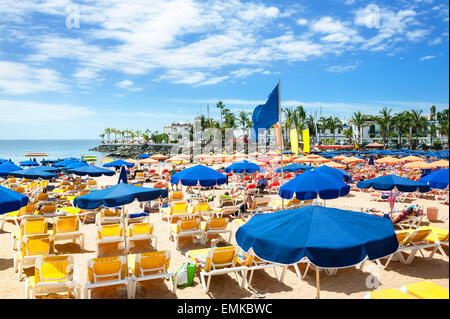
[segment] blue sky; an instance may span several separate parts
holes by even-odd
[[[258,104],[263,103],[280,78],[282,107],[303,105],[308,113],[338,116],[345,120],[356,110],[375,115],[385,105],[395,112],[410,108],[421,109],[426,113],[433,104],[440,110],[448,107],[448,74],[449,21],[448,0],[428,0],[365,1],[361,0],[273,1],[133,0],[96,1],[46,0],[1,0],[0,6],[0,138],[96,138],[106,127],[159,130],[174,121],[191,121],[209,105],[211,115],[217,116],[216,102],[222,100],[232,111],[251,110]]]

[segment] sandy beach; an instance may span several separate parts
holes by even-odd
[[[297,278],[294,269],[290,266],[283,283],[277,282],[273,268],[256,271],[251,286],[247,289],[240,288],[234,274],[214,276],[211,281],[210,291],[205,294],[197,273],[192,287],[179,287],[174,295],[171,291],[169,281],[160,279],[144,282],[136,298],[159,298],[168,299],[172,298],[189,299],[229,298],[233,299],[252,298],[252,292],[264,293],[266,299],[313,299],[316,295],[316,279],[314,269],[310,270],[304,279]],[[322,299],[356,299],[363,298],[365,294],[377,288],[371,286],[371,273],[377,273],[380,283],[378,289],[399,288],[403,285],[428,280],[449,289],[449,274],[448,259],[437,253],[432,259],[425,258],[418,253],[411,265],[393,261],[385,270],[377,268],[373,261],[366,261],[361,268],[352,267],[338,270],[336,275],[330,276],[321,271],[320,290]],[[11,236],[20,229],[12,222],[6,221],[3,229],[0,233],[0,299],[25,299],[24,280],[19,281],[13,270],[13,257],[16,252],[11,247]],[[96,225],[92,223],[81,225],[81,229],[85,234],[85,250],[81,251],[80,246],[69,241],[55,243],[55,254],[71,254],[74,258],[75,264],[74,277],[83,287],[87,278],[87,260],[96,257]],[[203,246],[199,243],[194,244],[191,239],[180,239],[180,250],[177,250],[173,241],[169,239],[167,221],[162,221],[160,213],[151,213],[150,220],[154,223],[158,244],[158,250],[169,250],[171,254],[169,272],[175,272],[185,261],[184,255],[188,250],[209,247],[210,242]],[[353,191],[347,196],[326,202],[326,206],[358,211],[362,208],[371,208],[388,209],[388,203],[372,201],[370,193]],[[431,225],[447,229],[449,228],[449,206],[439,204],[433,200],[417,199],[409,203],[397,203],[398,206],[416,204],[424,206],[425,210],[429,207],[438,207],[439,215],[437,222],[430,223],[425,217],[422,225]],[[127,298],[114,287],[92,289],[92,298]],[[117,176],[96,178],[99,185],[114,185],[117,181]],[[132,253],[154,250],[154,247],[143,244],[132,248]],[[120,252],[115,246],[102,248],[103,255],[114,255]],[[127,209],[129,213],[142,212],[137,202],[132,202]],[[239,226],[231,221],[228,228],[233,229],[232,244],[235,244],[234,233]],[[27,275],[33,275],[33,268],[25,270]],[[153,186],[147,182],[144,186]],[[281,274],[281,269],[277,269],[277,273]],[[272,195],[275,200],[278,195]]]

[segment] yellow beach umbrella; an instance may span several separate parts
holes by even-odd
[[[146,158],[148,159],[143,159],[139,161],[138,162],[142,164],[155,164],[160,162],[156,160],[151,158]]]
[[[158,160],[164,159],[168,159],[169,157],[162,154],[157,154],[150,156],[150,158]]]
[[[400,159],[403,161],[406,162],[423,161],[425,160],[416,156],[408,156]]]
[[[345,165],[335,162],[326,162],[328,163],[324,163],[324,165],[329,166],[335,168],[341,169],[345,169],[346,167]]]
[[[354,157],[349,157],[347,158],[342,160],[342,163],[348,164],[353,163],[358,163],[365,162],[365,160],[360,158]]]
[[[430,164],[434,165],[432,166],[435,167],[449,167],[449,161],[447,160],[438,160],[440,161],[436,161]]]
[[[414,161],[412,162],[407,163],[402,167],[407,168],[424,169],[428,169],[436,167],[432,164],[434,163],[428,163],[421,161]]]
[[[402,160],[393,157],[387,156],[386,157],[379,159],[375,160],[376,163],[383,164],[395,164],[402,163]]]

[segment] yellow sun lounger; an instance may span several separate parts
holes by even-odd
[[[133,287],[132,281],[128,277],[127,261],[125,256],[114,256],[116,257],[93,258],[88,261],[88,278],[84,288],[84,298],[89,299],[91,296],[90,292],[94,288],[117,285],[125,285],[127,288],[127,295],[130,300],[133,295],[131,290]]]
[[[368,293],[364,296],[364,299],[417,299],[412,296],[397,289],[391,288],[389,289],[385,289]]]
[[[14,271],[18,273],[19,280],[21,279],[23,268],[30,267],[35,265],[35,261],[38,256],[47,256],[52,254],[53,250],[53,243],[50,234],[45,234],[43,235],[32,235],[24,237],[22,241],[22,246],[21,251],[17,252],[14,257]]]
[[[179,248],[179,237],[192,237],[194,242],[201,241],[203,237],[202,234],[203,233],[200,227],[200,218],[195,218],[197,219],[192,219],[180,220],[175,224],[169,224],[169,238],[173,238],[175,242],[177,250]],[[195,237],[199,237],[198,239]]]
[[[27,299],[33,299],[38,296],[59,293],[66,293],[76,298],[80,298],[80,284],[73,280],[73,271],[74,267],[73,256],[67,255],[62,255],[60,256],[46,256],[44,257],[40,256],[36,259],[35,268],[35,275],[27,278],[25,282],[25,295]]]
[[[236,276],[236,279],[240,287],[244,286],[247,273],[247,267],[243,266],[236,266],[239,250],[239,248],[234,246],[228,246],[226,247],[217,247],[206,249],[192,250],[187,252],[185,256],[187,260],[191,259],[197,263],[195,257],[201,256],[201,257],[205,258],[205,263],[200,263],[201,268],[200,272],[200,276],[203,289],[207,292],[209,291],[211,277],[215,275],[220,275],[234,272]],[[241,272],[242,280],[239,279],[238,274]]]
[[[429,257],[431,259],[438,250],[443,256],[448,258],[449,257],[445,252],[442,247],[443,246],[449,246],[449,230],[447,229],[440,228],[433,226],[425,226],[427,227],[422,227],[419,229],[431,229],[432,232],[425,239],[425,241],[438,244],[433,250]]]
[[[80,226],[79,217],[76,215],[71,215],[67,216],[59,216],[57,217],[53,226],[53,241],[72,239],[74,243],[78,239],[81,249],[84,250],[84,233],[80,231]]]
[[[177,286],[176,281],[176,275],[173,273],[169,273],[168,270],[170,263],[170,251],[165,250],[163,251],[150,252],[127,256],[130,272],[132,275],[131,280],[133,285],[130,290],[132,293],[132,298],[135,298],[136,288],[137,282],[150,280],[164,278],[170,279],[171,289],[174,294]]]
[[[20,225],[20,231],[12,234],[12,248],[20,251],[22,246],[22,240],[27,236],[31,235],[48,234],[48,223],[46,222],[44,217],[37,217],[33,216],[23,219]]]
[[[408,293],[420,299],[449,299],[449,290],[438,285],[434,283],[426,281],[416,283],[402,286],[400,290],[405,293]]]
[[[153,223],[149,222],[151,223],[134,223],[129,225],[128,231],[128,235],[127,239],[128,243],[128,248],[130,247],[130,243],[133,241],[141,241],[143,240],[151,242],[153,239],[155,249],[157,249],[157,241],[156,237],[153,233],[154,231],[154,227]]]
[[[121,224],[115,224],[111,225],[107,225],[99,226],[97,229],[97,255],[99,255],[100,251],[100,244],[111,243],[123,244],[123,225]]]
[[[228,238],[227,242],[229,243],[231,240],[232,230],[227,228],[229,222],[228,218],[212,218],[205,221],[201,221],[200,228],[202,231],[203,238],[202,239],[203,244],[206,244],[209,235],[222,234],[228,234]]]

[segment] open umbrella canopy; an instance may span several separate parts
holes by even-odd
[[[123,183],[123,184],[127,184],[128,182],[127,175],[125,167],[122,167],[119,175],[118,184]]]
[[[393,225],[390,219],[363,213],[312,205],[296,209],[286,210],[268,214],[257,214],[237,230],[235,237],[238,245],[247,252],[251,249],[260,258],[267,261],[284,264],[294,264],[306,257],[314,265],[325,268],[336,268],[353,266],[367,258],[371,260],[377,259],[393,253],[398,250],[398,243]]]
[[[395,188],[402,192],[416,192],[414,191],[426,192],[430,191],[430,187],[425,183],[413,181],[413,180],[395,175],[386,175],[367,180],[358,182],[356,186],[363,189],[367,189],[371,187],[376,190],[385,190],[383,191],[392,190]]]
[[[93,191],[88,194],[76,197],[74,200],[74,206],[83,209],[95,209],[101,206],[110,207],[115,207],[125,205],[131,203],[136,199],[141,202],[154,200],[161,197],[165,199],[168,195],[168,189],[159,189],[136,186],[125,184],[116,184],[116,185],[100,190]]]
[[[38,170],[46,172],[50,172],[53,173],[58,172],[62,169],[48,166],[40,165],[42,166],[33,167],[33,170]]]
[[[89,165],[88,163],[83,161],[78,161],[80,162],[76,162],[66,165],[64,168],[68,170],[74,169],[86,166],[90,166]]]
[[[4,177],[8,176],[10,172],[18,171],[19,170],[23,170],[21,167],[14,164],[8,161],[7,161],[2,164],[0,164],[0,177]]]
[[[138,156],[138,159],[145,159],[150,157],[150,155],[146,154],[142,154]]]
[[[322,199],[334,199],[342,196],[346,196],[350,191],[350,186],[344,183],[342,179],[320,171],[316,171],[316,169],[306,171],[302,174],[298,175],[293,179],[281,186],[279,192],[280,197],[287,199],[291,199],[295,195],[296,199],[301,200],[309,200],[316,199],[318,196]]]
[[[428,184],[431,188],[444,189],[448,187],[449,181],[449,170],[448,168],[446,169],[441,169],[427,175],[418,180],[418,182],[424,183],[428,183]]]
[[[294,163],[293,163],[283,167],[283,172],[292,172],[305,171],[315,168],[312,166]],[[275,173],[281,173],[281,167],[280,167],[276,169],[275,168]]]
[[[115,175],[115,172],[104,168],[91,165],[86,165],[88,166],[84,166],[68,170],[69,173],[72,173],[79,176],[83,176],[98,177],[103,175],[107,176],[111,176]]]
[[[172,176],[170,182],[173,184],[178,184],[181,180],[181,184],[185,186],[195,186],[199,184],[204,187],[209,187],[226,183],[227,178],[224,174],[220,173],[213,169],[202,165],[198,165],[185,169],[177,173]]]
[[[351,176],[348,172],[343,169],[334,168],[326,165],[322,165],[313,169],[317,172],[320,172],[331,175],[338,178],[341,178],[346,182],[351,180]]]
[[[23,161],[25,162],[21,162],[20,165],[21,166],[26,167],[31,166],[29,167],[35,166],[39,166],[39,163],[38,163],[34,161]]]
[[[7,188],[0,186],[0,214],[2,214],[18,210],[22,207],[27,205],[29,201],[28,197],[24,195]]]
[[[121,160],[116,160],[109,163],[104,164],[103,167],[123,167],[121,166],[133,167],[134,165],[134,164]]]
[[[39,168],[30,168],[30,169],[14,171],[15,172],[10,172],[11,176],[24,178],[31,179],[42,179],[49,180],[55,178],[57,178],[57,174],[53,173],[54,172],[49,172]]]
[[[53,167],[65,167],[72,164],[81,162],[81,160],[75,159],[65,159],[63,160],[62,160],[52,164]]]
[[[223,170],[227,173],[233,172],[234,173],[247,173],[264,172],[264,168],[263,168],[256,164],[252,162],[246,161],[248,160],[242,160],[244,161],[237,162],[232,164]]]

